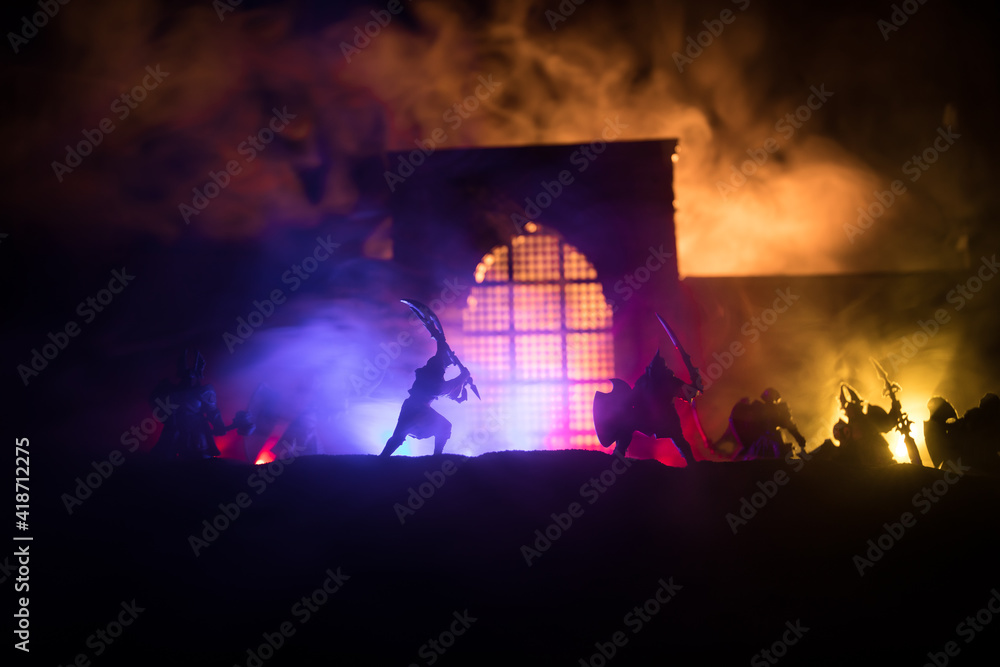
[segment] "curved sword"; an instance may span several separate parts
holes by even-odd
[[[704,391],[704,387],[699,370],[694,366],[690,356],[683,347],[673,330],[657,312],[656,317],[663,327],[675,348],[680,355],[689,373],[692,385],[697,389],[697,393],[687,398],[691,409],[693,419],[700,436],[708,449],[712,450],[712,443],[707,437],[702,425],[700,417],[697,411],[695,400],[699,392]],[[690,392],[690,389],[685,388],[686,392]]]
[[[401,299],[401,302],[407,305],[424,325],[435,340],[440,340],[447,348],[450,359],[458,368],[462,372],[468,374],[468,370],[462,363],[446,341],[442,326],[437,316],[428,306],[414,299]],[[481,400],[479,392],[470,374],[466,383],[471,388],[476,397]]]
[[[683,347],[676,335],[664,319],[657,313],[656,317],[663,327],[674,346],[681,356],[684,363],[689,373],[692,385],[697,388],[699,392],[704,390],[702,379],[698,370],[693,364],[690,356]]]

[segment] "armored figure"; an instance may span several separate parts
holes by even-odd
[[[213,438],[239,427],[244,434],[251,432],[252,428],[246,411],[238,413],[232,425],[225,426],[218,408],[216,393],[211,385],[201,383],[204,376],[205,361],[199,351],[196,355],[194,366],[188,368],[186,351],[178,360],[177,373],[179,380],[175,383],[163,379],[150,396],[151,403],[159,399],[176,406],[165,422],[158,440],[150,453],[160,458],[189,460],[206,459],[219,456],[220,452]]]
[[[893,463],[894,459],[887,441],[882,434],[895,429],[903,412],[898,398],[893,394],[891,408],[889,412],[878,406],[869,404],[865,408],[865,403],[849,385],[842,384],[840,395],[841,407],[848,421],[840,420],[834,427],[834,438],[840,442],[838,459],[845,462],[860,465],[874,466]]]
[[[382,457],[391,456],[409,435],[419,439],[434,437],[434,454],[439,455],[450,437],[452,424],[429,405],[442,395],[460,403],[467,399],[467,386],[479,397],[478,391],[467,368],[462,364],[447,343],[439,320],[427,306],[415,300],[403,299],[437,342],[437,351],[424,366],[415,371],[415,379],[409,391],[409,396],[403,402],[395,429],[381,453]],[[447,370],[453,364],[459,369],[459,375],[449,380],[443,379]]]
[[[965,435],[968,440],[968,462],[977,470],[995,474],[1000,473],[1000,417],[1000,397],[993,393],[988,393],[983,396],[978,406],[967,410],[962,419]]]
[[[924,440],[933,465],[937,469],[948,459],[954,460],[961,455],[961,442],[963,426],[960,422],[955,408],[943,397],[935,396],[928,401],[927,407],[930,414],[930,419],[924,422]]]
[[[979,472],[996,474],[1000,472],[1000,397],[992,393],[986,393],[977,407],[970,408],[960,419],[951,404],[941,397],[934,397],[929,402],[930,419],[924,423],[925,442],[934,466],[939,468],[948,460],[957,461],[960,457],[963,462]]]
[[[442,337],[437,340],[437,353],[427,361],[426,365],[415,371],[415,380],[409,391],[409,397],[404,400],[395,430],[379,456],[390,456],[404,441],[408,435],[419,439],[434,437],[434,455],[440,454],[451,435],[452,425],[446,418],[429,406],[437,397],[446,396],[458,402],[464,401],[465,382],[470,378],[468,369],[463,369],[458,376],[450,380],[444,380],[445,371],[452,365],[448,346]]]
[[[617,442],[614,454],[624,456],[635,431],[654,437],[671,439],[690,466],[695,463],[691,447],[684,437],[679,416],[673,402],[677,398],[691,400],[699,393],[699,388],[678,378],[658,352],[632,388],[623,380],[616,378],[611,380],[613,388],[611,393],[596,392],[594,406],[595,427],[601,444],[606,447]]]
[[[780,458],[790,453],[791,449],[783,440],[781,429],[788,430],[801,449],[805,450],[805,439],[799,431],[792,417],[789,406],[782,399],[780,394],[776,389],[768,388],[761,395],[761,400],[750,401],[744,397],[733,409],[730,416],[730,428],[740,447],[734,458],[738,460],[747,460],[761,458]]]

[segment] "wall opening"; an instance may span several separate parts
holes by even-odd
[[[614,372],[612,310],[605,298],[594,267],[582,253],[556,233],[532,222],[508,244],[495,247],[479,263],[462,318],[463,361],[473,370],[484,400],[475,409],[488,413],[492,408],[504,416],[502,446],[491,447],[519,449],[601,448],[593,428],[592,406],[595,390],[608,391]]]

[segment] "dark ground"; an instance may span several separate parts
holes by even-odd
[[[470,459],[456,456],[382,459],[368,456],[304,457],[293,461],[267,482],[259,469],[222,459],[196,464],[156,464],[142,454],[126,454],[124,463],[68,516],[60,499],[90,467],[90,461],[69,461],[45,474],[65,485],[36,506],[48,525],[32,544],[32,663],[70,665],[81,653],[94,664],[261,665],[603,665],[596,643],[606,647],[621,632],[611,665],[770,665],[757,653],[780,642],[790,623],[807,629],[779,663],[922,665],[953,640],[959,651],[949,665],[994,664],[1000,648],[1000,618],[972,634],[958,624],[983,609],[1000,583],[998,563],[1000,480],[968,474],[932,489],[943,472],[904,465],[861,471],[818,460],[701,464],[692,469],[669,468],[655,461],[637,460],[601,492],[589,484],[615,460],[602,452],[500,452]],[[861,577],[852,559],[909,510],[917,520]],[[195,556],[188,538],[245,492],[250,505]],[[772,479],[787,481],[735,535],[725,517]],[[521,551],[576,501],[579,516],[528,566]],[[445,482],[402,525],[393,507],[427,479],[425,473]],[[111,645],[90,636],[112,623],[131,600],[143,610]],[[341,588],[307,615],[299,601],[323,586],[327,570],[344,575]],[[293,633],[261,664],[247,654],[287,622]],[[441,656],[428,645],[466,612],[471,624]],[[672,599],[643,620],[629,613],[661,592],[661,580],[674,586]],[[459,465],[454,475],[435,475],[447,461]],[[926,486],[938,501],[912,500]]]

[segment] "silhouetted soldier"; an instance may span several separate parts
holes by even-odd
[[[239,428],[245,434],[252,432],[253,427],[246,412],[238,412],[232,424],[228,426],[224,424],[217,403],[216,392],[210,384],[201,384],[206,363],[199,351],[196,355],[195,364],[190,369],[187,365],[187,350],[177,361],[178,382],[172,383],[166,379],[162,380],[150,397],[151,402],[161,399],[177,406],[164,423],[164,427],[157,442],[151,451],[152,455],[162,458],[191,460],[211,458],[220,455],[214,439],[234,428]]]
[[[782,401],[780,394],[776,389],[768,388],[761,395],[761,400],[750,402],[745,397],[734,407],[730,417],[730,427],[735,435],[740,446],[734,458],[745,460],[760,458],[780,458],[791,452],[791,448],[783,439],[781,429],[788,430],[801,449],[805,450],[805,439],[799,431],[791,415],[789,406]]]
[[[684,437],[679,416],[674,405],[674,399],[690,400],[700,392],[698,388],[678,378],[658,352],[631,389],[625,381],[616,378],[612,380],[613,390],[609,395],[599,391],[595,399],[595,423],[600,441],[605,446],[617,443],[613,454],[624,456],[636,430],[654,438],[670,438],[690,466],[695,463],[691,447]]]
[[[975,469],[986,472],[1000,473],[1000,397],[992,393],[986,393],[981,400],[979,406],[967,410],[960,423],[964,444],[961,448],[963,461]]]
[[[930,399],[927,405],[930,415],[929,420],[924,422],[924,440],[934,468],[939,468],[947,460],[954,460],[961,455],[961,428],[955,408],[943,397],[937,396]]]
[[[452,426],[448,420],[430,407],[430,403],[439,397],[446,396],[457,402],[463,402],[466,397],[465,384],[471,378],[468,370],[463,367],[457,377],[449,380],[443,379],[447,368],[453,364],[453,356],[442,334],[432,333],[437,342],[437,351],[424,366],[415,371],[416,378],[409,392],[409,397],[403,402],[395,430],[379,456],[390,456],[404,441],[408,435],[419,439],[434,437],[435,441],[434,450],[435,455],[441,454],[446,443],[450,437]]]
[[[841,406],[847,418],[846,422],[842,420],[834,427],[834,438],[840,441],[839,456],[840,460],[853,464],[874,466],[893,463],[894,459],[887,440],[881,435],[895,428],[902,413],[902,406],[894,395],[889,413],[879,406],[869,404],[866,409],[863,401],[849,385],[843,383],[840,396]]]

